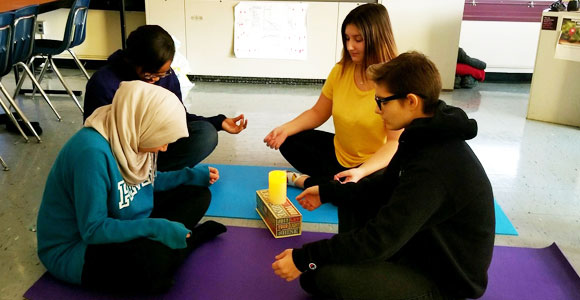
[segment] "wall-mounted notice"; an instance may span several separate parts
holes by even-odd
[[[555,53],[555,58],[576,61],[580,61],[580,18],[563,18],[559,34],[559,38],[557,42]]]
[[[295,59],[296,60],[307,60],[307,3],[299,3],[269,2],[256,1],[254,2],[241,2],[235,6],[234,37],[234,53],[237,58]]]

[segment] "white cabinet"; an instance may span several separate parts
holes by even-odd
[[[557,59],[554,57],[557,43],[560,35],[560,30],[563,18],[580,18],[580,13],[576,12],[544,12],[542,16],[552,16],[558,18],[557,26],[555,30],[541,30],[539,39],[536,59],[530,92],[530,98],[528,108],[527,118],[542,121],[567,125],[580,126],[580,62],[576,61]]]
[[[195,74],[201,75],[254,77],[293,78],[319,79],[326,78],[335,62],[336,30],[338,3],[334,2],[309,2],[307,15],[308,37],[308,58],[304,60],[266,59],[245,59],[236,58],[233,52],[234,8],[240,1],[186,1],[185,14],[185,30],[187,42],[187,57]]]
[[[224,0],[146,0],[146,23],[161,25],[185,44],[180,50],[185,54],[195,75],[290,78],[325,79],[333,66],[341,58],[342,46],[340,29],[345,16],[359,3],[349,2],[308,2],[307,22],[308,32],[308,58],[304,60],[254,59],[236,58],[233,52],[234,34],[234,7],[240,1]],[[404,0],[384,0],[380,2],[386,6],[390,15],[396,42],[400,52],[415,50],[423,52],[435,62],[441,73],[444,89],[453,89],[460,29],[464,4],[464,0],[418,0],[411,2]]]
[[[179,40],[181,44],[178,50],[183,56],[187,56],[187,43],[185,27],[185,0],[152,0],[154,1],[147,0],[145,3],[145,12],[147,24],[155,24],[161,26],[172,35]]]

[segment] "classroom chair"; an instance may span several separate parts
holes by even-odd
[[[86,35],[86,24],[90,0],[76,0],[71,7],[67,20],[63,40],[35,39],[35,46],[33,52],[33,57],[40,56],[45,57],[44,65],[39,76],[39,82],[41,82],[49,64],[61,82],[63,86],[78,107],[82,113],[83,109],[72,90],[66,83],[64,79],[53,60],[53,56],[61,54],[66,50],[70,53],[73,59],[86,78],[90,79],[88,73],[80,61],[72,50],[72,48],[83,43]]]
[[[12,28],[12,43],[10,52],[11,64],[16,68],[21,67],[24,71],[18,82],[16,90],[14,94],[14,98],[18,95],[19,89],[28,74],[33,84],[42,96],[57,117],[60,122],[62,119],[52,104],[50,100],[31,71],[26,64],[30,59],[32,55],[32,50],[34,46],[34,40],[35,26],[38,9],[38,5],[34,5],[19,9],[14,12],[14,20]]]
[[[0,96],[0,105],[12,122],[22,135],[27,142],[29,141],[28,137],[22,129],[19,124],[14,113],[12,113],[11,106],[27,126],[34,134],[38,141],[40,142],[41,140],[31,124],[14,100],[2,84],[1,81],[2,77],[11,71],[12,64],[9,57],[11,48],[12,38],[12,27],[14,19],[14,14],[11,12],[0,13],[0,91],[7,99],[10,106],[7,106]],[[6,170],[8,168],[2,160],[2,164]]]

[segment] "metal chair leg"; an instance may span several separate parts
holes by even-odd
[[[16,89],[15,89],[13,98],[16,99],[19,94],[22,87],[24,81],[23,80],[19,80],[17,83]],[[34,70],[33,65],[34,61],[36,58],[37,57],[32,57],[29,62],[28,65],[28,66],[30,70]],[[43,71],[44,73],[45,69],[43,66],[43,69],[39,77],[38,82],[41,83],[42,81]],[[36,91],[36,86],[33,85],[32,96],[34,98]],[[48,61],[48,58],[46,58],[44,67],[45,66]]]
[[[28,119],[13,99],[5,88],[0,81],[0,90],[6,97],[11,105],[20,116],[27,126],[31,131],[34,135],[39,143],[42,141],[38,134],[37,133]],[[18,123],[12,114],[11,118],[12,120],[16,125],[24,136],[26,136],[18,124]],[[24,138],[28,141],[27,137]],[[11,115],[11,113],[8,114]],[[7,112],[8,113],[9,109]]]
[[[49,56],[49,60],[53,70],[61,82],[63,86],[67,92],[73,100],[81,112],[82,113],[84,113],[83,109],[73,92],[68,86],[64,80],[64,79],[55,64],[54,61],[51,56]]]
[[[16,88],[14,92],[13,99],[16,99],[19,94],[21,89],[24,82],[24,80],[21,80],[24,76],[25,78],[24,73],[22,76],[18,76],[19,74],[18,68],[15,65],[14,67],[15,77],[17,78],[21,78],[15,83],[17,84]],[[31,70],[34,70],[34,68],[32,68],[35,57],[33,57],[29,60],[28,64],[28,68]],[[33,96],[34,98],[34,93],[36,89],[34,86]]]
[[[11,97],[14,99],[16,99],[21,89],[24,82],[24,80],[26,76],[25,74],[21,74],[19,77],[19,79],[17,82],[16,88],[13,96]],[[14,68],[15,72],[19,73],[18,70],[19,69],[15,66]]]
[[[43,67],[38,79],[37,80],[39,84],[41,83],[45,72],[47,68],[46,67],[47,61],[48,63],[48,58],[47,58],[44,63]],[[36,57],[32,57],[28,65],[30,70],[34,71],[33,72],[33,74],[35,69],[34,66],[34,62],[36,59]],[[34,98],[37,90],[35,85],[34,87],[33,85],[32,93],[32,97]],[[17,89],[15,93],[15,94],[19,94],[20,90],[21,89]]]
[[[67,49],[69,53],[70,53],[73,58],[73,59],[86,78],[88,81],[90,78],[90,77],[88,73],[80,61],[77,57],[76,54],[71,50],[73,49]]]
[[[53,111],[57,117],[59,121],[62,121],[62,119],[52,104],[50,100],[44,91],[40,86],[40,85],[36,79],[33,74],[23,62],[18,62],[17,65],[20,65],[25,71],[25,72],[30,78],[33,84],[39,91],[47,103]],[[23,81],[25,78],[24,73],[19,80]],[[18,85],[21,85],[20,81]]]
[[[0,155],[0,163],[3,167],[4,171],[8,171],[9,169],[8,165],[6,163],[2,158]]]
[[[11,110],[2,100],[1,98],[0,101],[0,105],[9,117],[10,119],[17,128],[21,134],[24,138],[26,142],[29,142],[29,138],[28,137],[18,123]]]

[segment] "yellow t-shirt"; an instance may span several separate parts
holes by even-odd
[[[336,156],[339,163],[343,166],[348,168],[355,167],[363,163],[371,157],[386,141],[386,130],[382,118],[375,113],[376,102],[374,101],[375,90],[362,91],[355,85],[354,76],[355,65],[351,64],[345,70],[344,74],[342,74],[342,64],[336,64],[330,73],[322,89],[322,93],[328,98],[332,100],[332,113],[335,130],[334,144]]]

